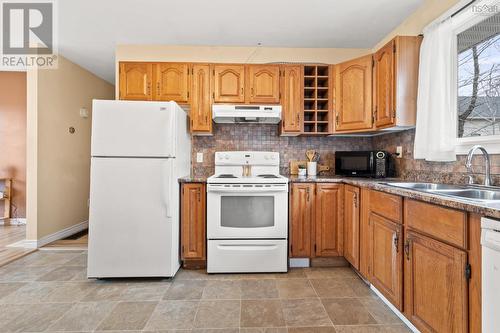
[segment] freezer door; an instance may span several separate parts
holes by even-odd
[[[174,196],[178,191],[178,184],[171,179],[173,159],[131,158],[91,158],[91,176],[88,263],[88,277],[102,278],[111,277],[169,277],[174,275],[179,268],[177,227],[178,209]]]
[[[173,102],[156,102],[124,101],[94,100],[92,114],[91,156],[124,157],[175,157],[176,119],[176,112],[184,112]]]

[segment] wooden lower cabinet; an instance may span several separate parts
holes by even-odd
[[[343,253],[346,260],[350,262],[353,267],[359,270],[360,236],[360,189],[361,188],[349,185],[344,185],[344,208],[343,231]]]
[[[372,212],[369,217],[369,223],[371,231],[371,247],[372,251],[371,258],[372,259],[370,281],[397,309],[403,310],[403,282],[402,229],[401,225],[378,215]]]
[[[342,220],[343,212],[343,184],[338,184],[326,183],[322,184],[306,183],[295,183],[291,185],[290,214],[290,256],[294,258],[329,257],[335,257],[342,256],[343,250],[343,236],[342,232],[343,226]]]
[[[296,183],[292,184],[290,204],[291,208],[290,237],[290,256],[296,258],[303,258],[311,256],[311,233],[315,215],[314,202],[314,196],[315,184],[311,183]]]
[[[201,183],[184,183],[181,188],[181,259],[185,262],[188,260],[196,260],[201,261],[206,260],[206,197],[205,184]]]
[[[317,184],[315,195],[315,208],[316,212],[314,233],[315,235],[314,252],[314,256],[319,257],[331,257],[342,256],[343,252],[343,225],[342,221],[343,211],[343,184]]]
[[[465,272],[467,261],[467,252],[412,231],[407,231],[405,239],[405,258],[404,262],[405,288],[405,316],[422,332],[468,332],[468,283]]]

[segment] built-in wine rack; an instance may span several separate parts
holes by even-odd
[[[331,134],[333,128],[331,106],[331,97],[333,87],[330,67],[327,65],[304,65],[304,88],[303,109],[304,113],[303,130],[303,134]]]

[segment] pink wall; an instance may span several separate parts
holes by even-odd
[[[26,73],[22,72],[0,72],[0,178],[13,178],[13,198],[12,202],[18,212],[12,211],[15,216],[24,218],[26,215],[26,120],[27,114],[26,77]],[[1,206],[3,211],[3,203]]]

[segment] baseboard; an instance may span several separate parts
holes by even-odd
[[[374,291],[381,300],[394,312],[399,319],[401,319],[408,328],[415,333],[420,333],[420,331],[402,314],[398,309],[394,307],[391,302],[386,299],[385,296],[372,285],[370,285],[370,289]]]
[[[8,219],[4,219],[0,220],[0,225],[26,225],[26,218],[12,218]]]
[[[18,247],[31,248],[29,249],[35,248],[39,248],[44,246],[55,241],[65,238],[81,231],[88,228],[88,221],[85,221],[72,226],[71,226],[49,235],[43,237],[37,240],[25,240],[21,241],[8,245],[8,247]]]

